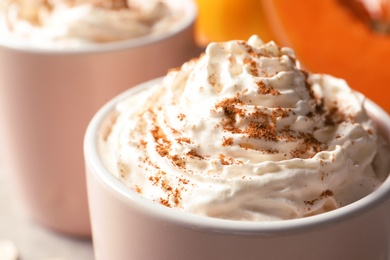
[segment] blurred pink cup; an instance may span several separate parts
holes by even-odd
[[[3,134],[0,141],[4,156],[4,163],[8,173],[15,184],[16,193],[26,207],[28,213],[37,221],[57,231],[78,236],[90,236],[90,226],[87,202],[82,146],[85,128],[96,110],[111,98],[129,87],[149,79],[165,74],[169,68],[181,65],[185,61],[198,53],[193,38],[193,28],[196,15],[196,6],[191,0],[181,1],[169,0],[174,4],[183,6],[183,18],[178,26],[166,33],[146,36],[120,42],[103,44],[90,47],[80,47],[76,49],[54,50],[11,46],[0,42],[0,127]]]
[[[160,205],[143,198],[136,192],[130,189],[106,169],[98,150],[98,142],[110,129],[113,117],[115,117],[115,107],[118,102],[156,83],[156,81],[149,81],[125,92],[112,100],[100,109],[89,124],[84,141],[84,149],[94,248],[96,260],[155,259],[163,260],[176,259],[196,260],[205,259],[243,260],[247,259],[298,260],[306,259],[317,260],[325,259],[390,260],[390,177],[378,189],[360,200],[333,211],[305,218],[270,222],[255,222],[227,220],[203,217]],[[390,117],[380,108],[368,100],[365,105],[371,118],[377,122],[384,137],[390,142]]]

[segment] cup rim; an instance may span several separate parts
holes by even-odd
[[[94,44],[86,46],[81,46],[73,48],[44,48],[33,45],[19,44],[15,44],[14,42],[8,43],[0,41],[0,46],[14,50],[31,53],[44,54],[68,54],[91,53],[98,53],[103,52],[118,51],[126,49],[134,49],[166,40],[175,36],[180,33],[185,31],[193,26],[198,13],[198,9],[193,0],[168,0],[174,4],[180,3],[187,13],[181,18],[181,22],[179,22],[163,33],[149,34],[126,40],[105,43],[103,44]]]
[[[87,128],[84,139],[84,154],[86,166],[89,170],[89,174],[93,175],[104,187],[116,196],[123,202],[144,212],[150,216],[161,219],[166,222],[189,227],[193,229],[209,231],[225,234],[257,235],[270,236],[281,234],[288,234],[300,232],[326,227],[356,217],[377,207],[389,200],[390,196],[390,177],[387,178],[376,190],[355,202],[344,206],[335,210],[308,217],[288,220],[268,221],[259,222],[221,219],[197,215],[192,213],[184,212],[178,209],[166,207],[151,201],[143,197],[123,184],[120,180],[107,170],[99,156],[98,147],[98,133],[102,125],[110,114],[114,112],[116,104],[129,96],[139,92],[161,81],[163,77],[150,80],[126,90],[108,102],[98,110],[91,120]],[[380,121],[383,127],[390,130],[390,116],[381,108],[371,100],[366,99],[364,105],[370,117]],[[390,135],[384,137],[389,141]]]

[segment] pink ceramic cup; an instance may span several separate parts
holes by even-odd
[[[107,260],[111,259],[164,260],[178,259],[195,260],[203,259],[244,260],[248,259],[297,260],[307,259],[314,260],[330,259],[377,260],[388,260],[390,256],[390,177],[377,190],[360,200],[337,210],[306,218],[273,222],[244,222],[203,217],[183,212],[151,202],[128,188],[106,169],[99,154],[97,144],[98,138],[109,131],[116,104],[121,100],[151,85],[157,81],[147,82],[125,92],[111,101],[98,111],[90,123],[85,136],[84,145],[89,200],[95,256],[97,260]],[[384,136],[390,141],[390,117],[381,108],[367,100],[366,107],[370,115],[378,124]]]
[[[128,88],[146,80],[165,74],[169,68],[178,66],[195,55],[197,51],[193,37],[193,29],[196,16],[196,5],[190,0],[168,0],[173,4],[183,7],[183,19],[175,29],[161,35],[147,36],[121,42],[100,45],[93,47],[81,47],[75,50],[47,50],[10,46],[0,43],[0,126],[2,134],[0,142],[4,153],[4,164],[15,185],[16,193],[26,207],[28,213],[37,221],[55,230],[69,234],[81,236],[90,236],[90,225],[88,212],[82,146],[84,133],[90,119],[96,111],[100,107],[111,98]]]

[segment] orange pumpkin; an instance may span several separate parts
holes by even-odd
[[[374,31],[368,24],[370,13],[362,11],[361,6],[347,6],[346,3],[354,4],[353,0],[262,0],[270,25],[274,32],[278,43],[293,47],[303,66],[310,71],[329,74],[346,79],[351,87],[361,92],[390,112],[390,34]]]
[[[199,13],[196,25],[196,37],[199,45],[204,46],[213,41],[223,41],[240,39],[242,40],[246,40],[253,34],[258,34],[264,41],[268,41],[272,39],[272,37],[263,12],[261,0],[196,0],[198,7]]]

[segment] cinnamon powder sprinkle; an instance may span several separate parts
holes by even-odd
[[[303,140],[306,147],[306,150],[308,150],[312,149],[317,153],[328,148],[328,146],[324,144],[314,137],[313,134],[309,133],[307,133],[299,132],[298,137]]]
[[[169,202],[169,200],[162,198],[160,198],[160,204],[161,204],[167,207],[171,208],[172,207]]]
[[[170,158],[173,164],[179,168],[184,169],[186,165],[186,164],[185,160],[177,155],[173,155],[175,156],[171,156]]]
[[[142,189],[137,185],[135,185],[135,191],[140,194],[142,194]]]
[[[228,165],[239,164],[243,164],[243,162],[239,160],[234,160],[233,158],[225,156],[226,155],[220,154],[219,153],[219,158],[222,165]]]
[[[266,153],[269,154],[275,154],[279,153],[279,151],[275,149],[268,149],[263,151]]]
[[[321,181],[324,181],[325,179],[328,175],[329,174],[323,171],[319,172],[321,173],[320,178]]]
[[[182,121],[186,118],[186,115],[182,113],[181,112],[178,116],[179,120]]]
[[[145,140],[141,139],[140,142],[140,146],[145,149],[147,145],[147,142]]]
[[[244,103],[243,101],[236,97],[232,98],[228,98],[223,100],[216,105],[216,109],[221,108],[223,108],[222,109],[227,120],[224,124],[225,128],[230,126],[231,127],[235,124],[236,120],[236,115],[239,115],[244,116],[245,114],[244,110],[236,107],[238,105],[243,105]]]
[[[192,149],[185,154],[191,158],[205,159],[204,158],[204,157],[197,152],[196,149]]]
[[[227,157],[222,154],[219,155],[219,156],[221,164],[224,165],[230,165],[234,162],[232,162],[232,158],[225,158]]]
[[[251,58],[245,58],[243,61],[243,63],[248,65],[249,67],[249,73],[254,76],[259,76],[259,65],[256,61]]]
[[[179,178],[179,182],[186,185],[187,184],[189,183],[189,180],[183,178]]]
[[[177,138],[176,140],[179,144],[188,143],[186,144],[191,144],[191,139],[190,138],[180,137],[182,138]]]
[[[272,125],[263,123],[255,122],[250,122],[248,128],[247,126],[244,132],[244,133],[248,134],[249,137],[256,138],[263,138],[268,141],[278,141],[277,137],[277,133],[275,129]]]
[[[287,118],[292,112],[292,108],[282,108],[278,107],[271,109],[269,113],[262,111],[256,106],[254,107],[255,111],[251,113],[247,113],[241,106],[246,104],[237,95],[236,97],[224,99],[215,106],[216,109],[222,108],[225,117],[222,121],[222,126],[224,130],[235,134],[244,134],[251,138],[262,139],[273,142],[277,142],[282,140],[286,142],[301,142],[302,145],[298,149],[291,151],[291,156],[298,158],[309,158],[311,153],[315,152],[319,152],[328,148],[328,146],[316,139],[312,133],[299,132],[293,131],[289,125],[286,126],[282,129],[277,130],[277,120],[281,118]],[[240,128],[236,125],[238,118],[244,118],[248,123],[244,129]],[[318,104],[316,110],[324,112],[325,110],[322,102]],[[231,141],[224,138],[223,146],[231,145]],[[245,146],[244,149],[249,148]]]
[[[328,190],[323,191],[318,197],[312,200],[306,201],[304,201],[305,205],[313,205],[319,200],[333,196],[334,196],[334,194],[331,190],[327,189]]]
[[[172,132],[172,133],[176,134],[180,134],[180,130],[179,132],[177,129],[170,127],[170,128]]]
[[[270,116],[270,115],[260,110],[259,111],[257,107],[255,107],[255,111],[250,114],[250,118],[251,116],[254,120],[258,119],[262,119],[264,121],[268,121]]]
[[[169,191],[168,192],[173,190],[171,186],[164,180],[162,180],[161,183],[161,188],[165,190],[165,191]]]
[[[156,152],[162,157],[167,157],[169,154],[169,152],[165,146],[161,144],[157,144],[156,147]]]
[[[321,144],[312,136],[300,136],[289,128],[285,128],[278,132],[276,127],[278,118],[285,118],[289,116],[292,110],[291,108],[283,108],[277,107],[272,109],[269,113],[262,111],[256,106],[254,107],[255,111],[247,114],[245,110],[239,107],[246,104],[238,97],[224,99],[214,107],[217,109],[222,107],[225,117],[222,121],[222,126],[225,131],[228,131],[234,134],[245,134],[252,138],[263,139],[276,142],[283,139],[286,141],[297,141],[298,138],[304,138],[304,142],[310,146],[319,147]],[[249,121],[247,125],[243,130],[235,125],[238,117],[244,118]],[[224,141],[224,145],[229,144]]]
[[[273,88],[272,86],[266,86],[266,84],[262,81],[261,81],[256,82],[256,83],[258,87],[258,93],[265,95],[269,95],[269,94],[274,96],[279,95],[281,95],[281,93]]]
[[[154,129],[153,129],[150,131],[156,143],[156,147],[155,148],[157,153],[162,157],[167,157],[169,154],[169,150],[171,146],[171,142],[168,140],[167,139],[163,131],[157,126],[155,126]]]
[[[227,138],[223,137],[223,141],[222,146],[229,146],[233,145],[233,138],[231,137]]]
[[[179,187],[178,187],[174,189],[170,186],[164,181],[161,182],[161,187],[166,190],[166,198],[160,197],[160,204],[161,204],[167,207],[172,207],[172,204],[170,203],[170,199],[174,201],[173,202],[177,207],[180,203],[180,202],[182,199],[181,191]]]
[[[180,202],[181,198],[182,199],[180,190],[177,188],[176,188],[173,193],[174,201],[175,205],[177,206]]]
[[[155,186],[157,186],[160,180],[160,177],[156,176],[150,176],[149,179],[153,184]]]

